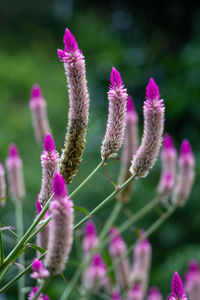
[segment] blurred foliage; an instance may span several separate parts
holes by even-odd
[[[106,125],[107,113],[107,95],[110,72],[113,65],[120,70],[125,85],[134,99],[140,118],[140,129],[142,133],[142,106],[145,95],[145,87],[150,76],[154,77],[159,86],[166,105],[166,131],[172,135],[178,149],[183,138],[189,138],[196,156],[196,182],[190,199],[184,208],[178,210],[173,217],[156,232],[150,239],[153,246],[153,258],[150,284],[159,285],[164,296],[169,292],[171,276],[176,268],[182,276],[191,257],[200,260],[200,246],[199,242],[200,218],[199,184],[200,166],[199,152],[200,146],[200,31],[200,7],[197,1],[184,1],[178,0],[165,2],[135,1],[100,1],[102,2],[65,0],[23,1],[1,0],[0,7],[1,12],[0,29],[1,37],[0,60],[0,97],[1,101],[0,118],[1,122],[0,139],[0,160],[4,162],[7,154],[7,148],[10,142],[16,142],[24,163],[24,170],[27,194],[24,204],[24,215],[26,227],[29,226],[35,214],[35,198],[40,189],[40,158],[41,148],[35,143],[28,103],[32,83],[39,83],[47,100],[49,117],[58,151],[62,148],[67,122],[68,98],[63,67],[57,57],[57,48],[63,48],[62,37],[66,26],[70,28],[86,58],[89,90],[91,98],[90,119],[84,158],[77,176],[68,188],[71,192],[100,161],[100,147]],[[75,204],[91,209],[111,192],[113,188],[102,169],[74,199]],[[133,213],[154,197],[160,171],[159,161],[148,177],[136,183],[132,200],[127,206]],[[14,208],[9,198],[6,205],[1,211],[1,222],[7,225],[15,225]],[[75,269],[73,262],[80,255],[79,246],[75,243],[65,275],[69,281]],[[61,294],[65,284],[61,278],[56,278],[48,290],[53,300],[58,298],[58,290]],[[97,226],[100,230],[113,207],[113,202],[94,217]],[[136,225],[147,229],[158,215],[155,210]],[[112,179],[116,181],[119,168],[119,162],[106,167]],[[129,246],[136,239],[132,227],[123,235]],[[14,245],[15,241],[10,235],[4,235],[7,252]],[[17,286],[13,286],[2,299],[13,299]],[[28,250],[26,256],[29,263],[34,254],[33,250]],[[13,277],[18,267],[13,267],[7,278]],[[123,212],[117,223],[119,224],[128,217]],[[31,287],[34,283],[27,276],[26,284]],[[81,212],[76,212],[76,220],[82,216]],[[81,237],[82,229],[77,236]]]

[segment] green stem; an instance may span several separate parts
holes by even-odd
[[[16,212],[16,224],[17,232],[18,236],[23,236],[23,214],[22,205],[22,201],[18,200],[17,202],[16,200],[16,206],[15,204]],[[24,300],[25,295],[24,294],[23,290],[25,285],[25,277],[21,277],[18,282],[18,299],[20,300]],[[18,259],[19,264],[23,266],[24,268],[25,262],[25,254],[26,253],[22,252]]]
[[[123,205],[123,203],[121,202],[116,202],[116,203],[113,210],[112,211],[112,212],[104,226],[101,232],[100,231],[99,240],[102,241],[104,239],[108,232],[111,227],[116,219],[119,213],[120,212]]]
[[[14,262],[16,256],[21,249],[29,238],[29,237],[33,232],[42,218],[45,214],[49,207],[49,203],[50,203],[52,196],[47,202],[44,207],[40,213],[35,219],[32,224],[29,228],[24,235],[13,249],[9,254],[5,260],[3,265],[1,266],[0,271],[0,272],[12,261]]]
[[[45,279],[44,281],[40,286],[38,290],[32,299],[33,300],[37,300],[39,295],[45,290],[50,281],[52,277],[51,276],[47,278],[46,277],[46,281]]]
[[[28,243],[37,236],[38,233],[48,224],[51,219],[51,216],[50,216],[46,218],[42,223],[29,237],[26,242],[27,243]]]
[[[0,258],[1,256],[0,260],[0,264],[1,266],[4,262],[4,258],[5,258],[4,254],[3,239],[2,235],[2,231],[0,231]]]
[[[89,175],[74,191],[70,194],[70,197],[74,196],[90,179],[100,168],[102,165],[103,167],[104,161],[101,161],[100,163]]]
[[[32,264],[31,264],[28,266],[14,278],[3,287],[0,290],[0,294],[2,294],[4,292],[11,286],[19,279],[25,274],[29,271],[31,270],[32,266]],[[41,260],[45,257],[45,253],[44,253],[37,259]]]
[[[62,294],[60,298],[60,300],[64,300],[68,299],[74,289],[74,288],[76,285],[81,275],[82,271],[81,265],[76,271],[68,286],[66,288]]]
[[[78,229],[79,227],[89,219],[90,219],[90,217],[96,213],[103,207],[107,204],[121,191],[132,181],[134,180],[135,182],[135,177],[133,174],[128,180],[117,189],[115,190],[105,199],[97,206],[91,211],[89,216],[84,217],[79,223],[75,225],[74,230]]]

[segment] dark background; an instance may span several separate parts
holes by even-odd
[[[36,82],[40,84],[44,96],[47,101],[49,118],[58,151],[61,152],[67,121],[68,99],[65,76],[62,65],[57,56],[57,48],[63,48],[62,38],[66,26],[71,30],[86,58],[88,83],[91,101],[89,126],[84,157],[78,174],[69,188],[71,192],[100,161],[100,148],[105,129],[107,116],[107,94],[111,67],[115,66],[121,73],[124,82],[135,103],[140,119],[139,125],[142,133],[142,107],[145,96],[145,88],[150,76],[154,77],[160,88],[160,92],[165,101],[166,109],[166,118],[165,131],[172,135],[178,149],[183,138],[188,138],[194,150],[196,161],[196,179],[192,195],[184,208],[180,209],[150,238],[153,248],[153,258],[149,284],[159,286],[164,296],[169,293],[171,276],[176,269],[182,276],[190,259],[195,258],[200,261],[200,246],[199,242],[200,220],[199,181],[200,115],[200,4],[196,1],[131,1],[72,1],[59,0],[53,1],[19,1],[1,0],[0,5],[0,122],[0,160],[4,163],[7,153],[7,148],[10,142],[16,142],[24,163],[24,170],[27,195],[24,201],[24,216],[26,229],[30,224],[35,214],[35,199],[40,187],[40,156],[41,150],[34,138],[28,104],[31,86]],[[74,199],[75,203],[91,209],[101,201],[113,190],[102,169]],[[160,163],[158,162],[148,177],[136,183],[131,201],[128,205],[128,210],[136,211],[155,196],[156,186],[159,179]],[[15,225],[14,206],[9,198],[6,205],[1,211],[1,222],[7,225]],[[65,285],[62,279],[57,277],[48,289],[52,299],[58,299]],[[94,219],[99,230],[109,215],[114,203],[110,203]],[[74,246],[65,275],[69,281],[76,267],[73,263],[77,256]],[[136,225],[147,229],[158,216],[158,212],[154,211]],[[107,167],[109,175],[116,181],[120,162]],[[13,286],[1,299],[16,299],[17,286]],[[128,245],[135,241],[135,235],[132,228],[123,235]],[[7,252],[16,242],[10,234],[4,234]],[[14,276],[18,269],[14,266],[5,280]],[[27,250],[27,264],[34,255],[32,250]],[[34,282],[27,277],[27,286],[33,286]],[[123,214],[116,223],[120,224],[127,215]],[[77,219],[83,216],[76,213]]]

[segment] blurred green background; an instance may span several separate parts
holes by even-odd
[[[26,229],[30,224],[35,214],[35,198],[40,189],[41,172],[40,159],[41,150],[35,141],[31,121],[28,103],[32,84],[39,83],[47,103],[50,122],[58,151],[61,152],[67,123],[68,99],[64,69],[57,56],[57,48],[63,48],[62,38],[66,26],[73,32],[86,58],[88,84],[91,101],[89,127],[83,161],[73,182],[68,188],[71,192],[100,161],[100,148],[105,129],[108,109],[107,95],[111,67],[115,66],[121,73],[124,82],[135,103],[140,119],[139,125],[142,133],[142,107],[145,96],[145,88],[150,76],[154,77],[160,88],[160,92],[165,101],[166,109],[166,118],[165,131],[171,134],[178,149],[183,138],[189,138],[195,153],[196,163],[196,179],[192,195],[184,208],[180,209],[150,238],[153,248],[153,259],[149,285],[158,285],[165,297],[169,292],[172,274],[176,269],[182,276],[190,259],[195,258],[200,261],[200,245],[199,241],[200,223],[199,179],[200,171],[199,151],[200,147],[200,5],[197,1],[134,1],[100,1],[62,0],[24,1],[1,0],[0,5],[1,18],[0,23],[1,46],[0,51],[0,97],[1,101],[0,114],[1,125],[0,136],[0,161],[5,162],[9,142],[16,142],[24,163],[24,170],[27,195],[24,201],[24,216]],[[114,189],[101,169],[79,194],[74,197],[74,203],[92,209]],[[136,183],[131,201],[127,206],[133,213],[155,196],[155,190],[160,176],[160,163],[158,162],[148,177]],[[14,204],[8,199],[6,205],[0,212],[2,223],[15,226]],[[48,290],[52,299],[58,299],[65,285],[62,278],[56,277]],[[98,230],[102,227],[114,205],[114,201],[94,217]],[[73,262],[79,254],[78,245],[73,250],[65,274],[69,281],[76,267]],[[154,211],[136,225],[146,230],[158,216],[158,212]],[[108,172],[112,179],[117,182],[120,161],[107,167]],[[135,241],[135,235],[132,227],[123,235],[128,245]],[[11,235],[4,233],[7,253],[16,242]],[[16,299],[16,284],[5,295],[1,295],[0,299]],[[6,281],[13,277],[18,270],[15,265],[8,275]],[[33,258],[34,252],[30,249],[26,253],[27,263]],[[122,213],[116,224],[120,224],[126,218],[126,214]],[[26,286],[32,286],[36,283],[27,277]],[[84,215],[76,212],[76,220]],[[77,299],[76,291],[71,299]],[[80,230],[78,237],[82,235]]]

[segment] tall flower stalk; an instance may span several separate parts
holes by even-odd
[[[5,199],[3,200],[1,200],[2,199],[6,196],[6,188],[5,173],[4,168],[2,163],[0,163],[0,198],[1,202],[0,200],[0,207],[2,207],[5,203]]]
[[[52,195],[53,191],[53,180],[56,169],[57,171],[59,157],[57,151],[56,153],[55,145],[53,139],[49,133],[47,133],[47,134],[44,141],[44,151],[43,151],[41,156],[42,172],[42,181],[41,188],[39,196],[39,201],[41,206],[44,207],[44,206],[48,200]]]
[[[109,107],[109,112],[107,124],[106,131],[102,144],[101,151],[101,155],[103,162],[117,155],[117,153],[122,145],[124,139],[126,122],[126,108],[127,94],[120,74],[113,66],[110,79],[111,83],[110,88],[108,93]]]
[[[136,153],[133,157],[132,164],[130,170],[130,172],[138,177],[146,177],[150,170],[154,165],[157,159],[161,145],[164,125],[164,112],[165,110],[163,102],[160,98],[159,89],[152,77],[147,85],[146,92],[146,100],[144,104],[143,110],[144,118],[144,125],[142,141],[140,146]]]
[[[49,239],[45,261],[45,265],[49,272],[51,276],[59,274],[64,270],[72,245],[73,239],[73,207],[72,200],[69,198],[65,184],[64,178],[56,171],[53,184],[53,188],[54,196],[50,207],[52,215],[52,219],[50,225],[49,235]]]
[[[39,85],[35,84],[32,88],[30,102],[29,101],[29,106],[31,111],[33,126],[35,135],[37,142],[41,144],[42,145],[46,136],[46,134],[51,132],[47,114],[46,106],[46,102],[42,95],[42,92]]]
[[[86,134],[88,122],[89,110],[89,96],[87,86],[86,74],[85,65],[85,59],[81,51],[78,47],[77,43],[74,37],[67,28],[64,35],[64,51],[59,49],[58,50],[58,55],[60,59],[63,63],[67,80],[69,96],[68,128],[65,138],[65,142],[60,161],[59,167],[59,171],[64,178],[66,183],[70,183],[78,171],[78,168],[82,160],[82,157],[85,146],[86,140]]]
[[[130,167],[133,156],[135,154],[138,147],[138,116],[134,106],[134,103],[130,95],[129,95],[127,99],[127,106],[126,123],[126,127],[124,143],[122,150],[121,160],[120,173],[118,183],[118,185],[120,185],[126,181],[131,175],[130,171]],[[122,202],[127,202],[130,198],[133,182],[132,182],[118,195],[117,199]]]
[[[16,214],[16,222],[17,232],[18,236],[22,237],[24,232],[23,225],[23,216],[22,201],[25,196],[25,191],[23,174],[22,163],[18,150],[15,144],[11,144],[9,147],[8,152],[8,156],[6,160],[6,165],[8,178],[8,182],[9,192],[12,199],[15,204]],[[23,290],[25,282],[25,280],[23,276],[18,282],[18,299],[20,300],[24,300],[24,294]],[[18,260],[19,264],[23,266],[24,266],[25,262],[25,258],[24,253],[22,253]]]

